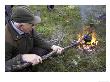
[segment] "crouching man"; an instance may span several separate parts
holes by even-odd
[[[64,48],[54,45],[52,45],[43,40],[39,35],[34,29],[34,26],[38,23],[40,23],[41,19],[40,17],[36,16],[34,16],[34,15],[30,9],[26,6],[18,6],[13,9],[11,18],[12,20],[11,19],[11,24],[7,24],[5,28],[5,71],[13,71],[13,67],[17,66],[18,64],[19,66],[26,62],[29,62],[33,64],[31,65],[35,65],[42,62],[42,60],[41,56],[45,55],[51,51],[53,50],[57,52],[58,54],[62,54],[61,53]]]

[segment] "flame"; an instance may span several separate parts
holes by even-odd
[[[79,32],[78,36],[78,40],[80,43],[81,44],[77,47],[80,49],[85,49],[89,51],[91,51],[93,47],[94,47],[98,44],[96,31],[93,29],[92,30],[89,26],[85,26],[87,27],[83,28],[82,32]],[[87,34],[90,33],[91,39],[91,41],[86,43],[86,45],[84,40],[85,39],[83,39],[85,34]]]
[[[94,32],[93,31],[92,36],[91,45],[96,42],[96,33]]]

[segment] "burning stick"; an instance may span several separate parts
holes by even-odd
[[[13,71],[18,71],[30,66],[32,66],[32,63],[28,62],[25,63],[21,64],[23,65],[16,65],[14,68],[13,66]],[[78,43],[75,41],[71,43],[72,44],[66,47],[65,46],[63,52],[73,47],[75,47],[80,43]],[[50,57],[57,52],[53,51],[51,52],[50,53],[43,56],[42,55],[42,60],[44,60]]]

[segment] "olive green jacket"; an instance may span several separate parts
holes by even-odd
[[[30,34],[25,34],[19,35],[15,30],[13,27],[6,26],[5,29],[5,71],[13,71],[13,67],[17,65],[21,65],[23,62],[22,57],[20,57],[24,54],[28,54],[34,47],[39,47],[45,49],[50,49],[52,45],[48,43],[42,39],[40,37],[38,33],[33,29],[32,33],[29,35]]]

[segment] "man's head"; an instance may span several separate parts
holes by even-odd
[[[41,22],[41,18],[38,16],[34,16],[34,15],[30,9],[28,8],[30,7],[24,6],[18,6],[14,8],[12,12],[12,20],[15,22],[19,23],[19,27],[18,28],[22,31],[27,33],[32,30],[33,25],[34,25]]]

